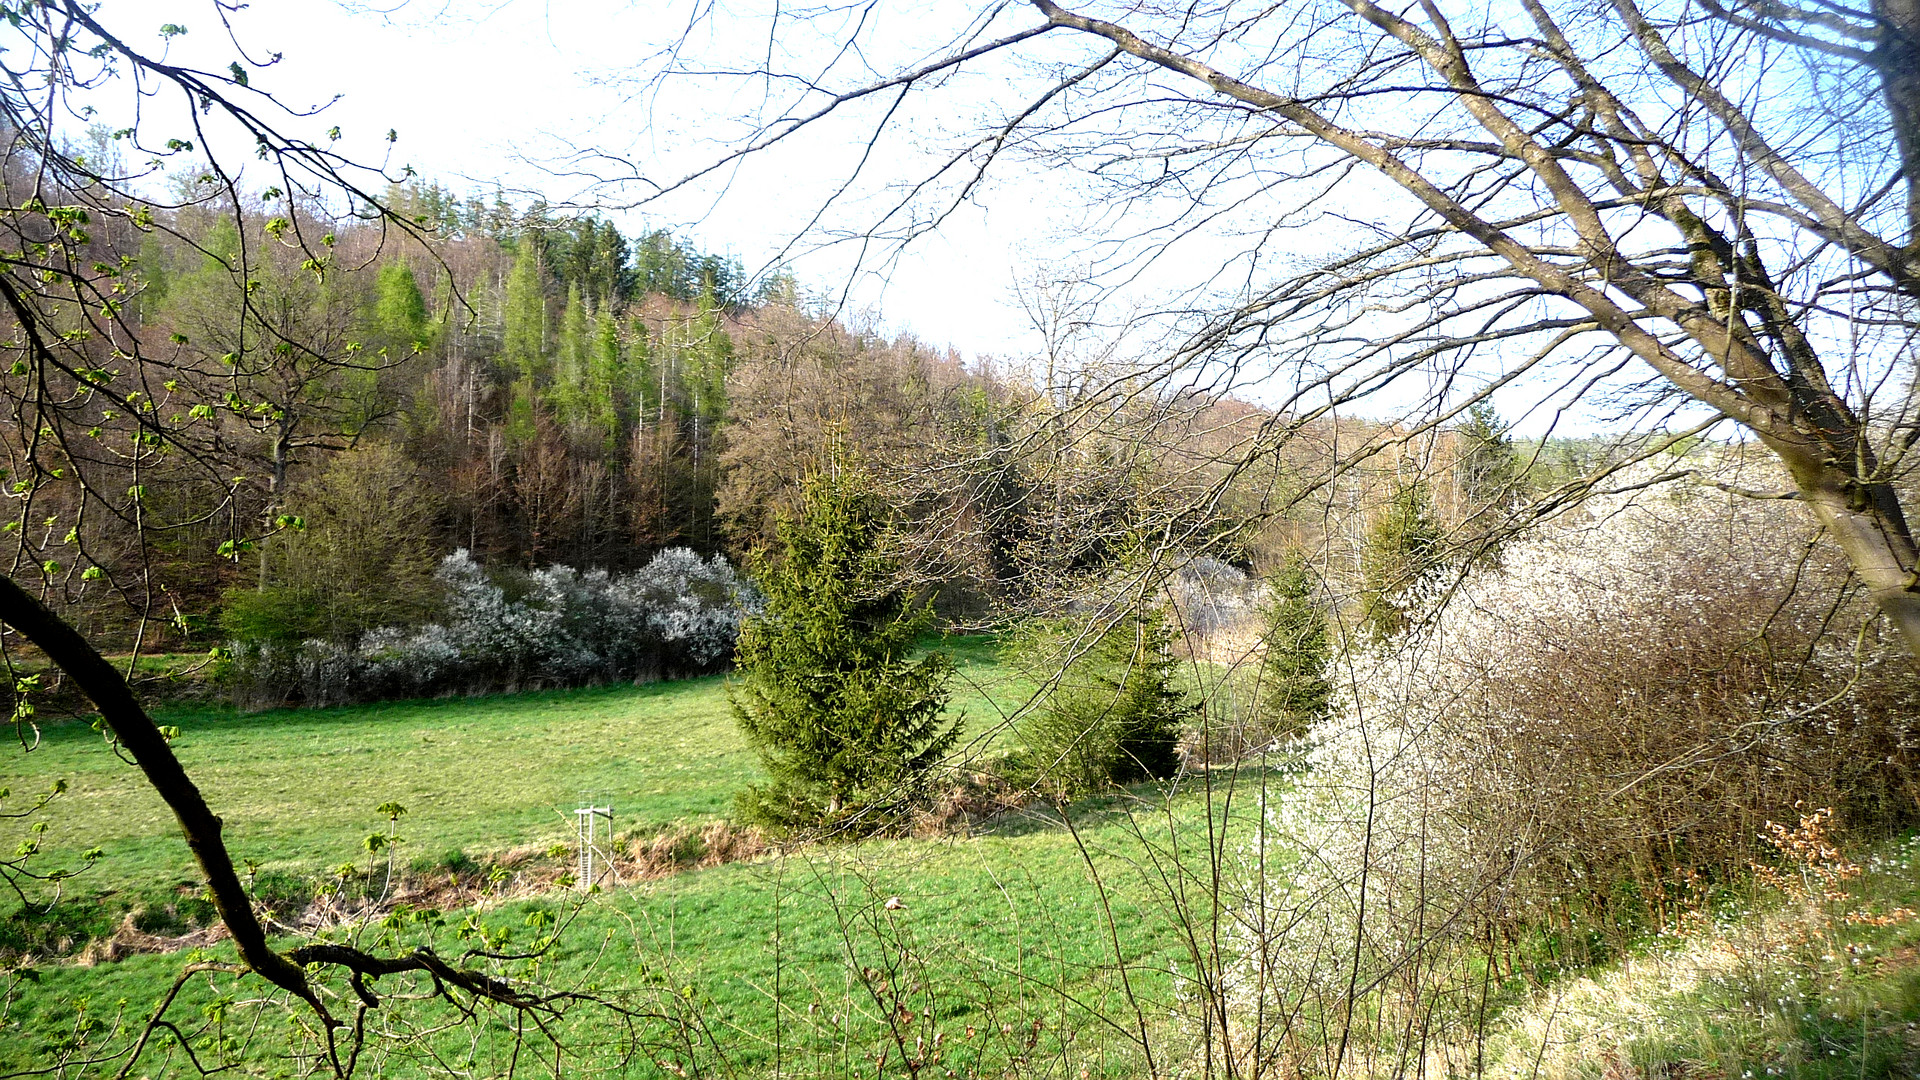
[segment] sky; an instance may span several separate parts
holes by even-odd
[[[1012,57],[980,63],[885,113],[896,134],[869,153],[865,140],[891,102],[872,98],[797,136],[641,205],[641,197],[724,158],[769,110],[765,88],[749,79],[685,74],[651,83],[641,78],[666,66],[662,49],[677,43],[684,68],[829,70],[836,85],[853,85],[944,53],[978,5],[932,0],[816,7],[817,22],[784,22],[776,35],[750,13],[780,4],[729,4],[727,0],[394,0],[383,9],[361,0],[254,0],[232,12],[233,40],[220,27],[218,0],[104,0],[99,16],[139,49],[209,71],[225,71],[243,45],[253,87],[312,117],[280,117],[281,128],[321,143],[335,125],[346,157],[414,171],[455,191],[490,195],[497,183],[522,207],[535,196],[602,211],[630,235],[660,227],[758,272],[784,265],[846,320],[1008,366],[1033,366],[1049,345],[1029,311],[1062,295],[1051,282],[1075,281],[1111,236],[1123,236],[1136,222],[1101,201],[1085,161],[1009,153],[941,224],[905,247],[859,240],[904,186],[929,176],[948,149],[1024,104],[1036,65],[1079,62],[1098,54],[1082,36],[1055,35],[1025,43]],[[1277,197],[1255,176],[1245,205],[1211,187],[1205,195],[1240,217],[1197,229],[1157,261],[1101,296],[1099,310],[1062,317],[1066,325],[1090,327],[1080,345],[1095,355],[1136,310],[1216,303],[1225,246],[1261,243],[1263,263],[1240,283],[1377,239],[1387,182],[1358,169],[1282,228],[1266,216]],[[1581,407],[1555,418],[1555,398],[1573,393],[1556,380],[1553,388],[1504,388],[1496,401],[1523,433],[1580,433],[1618,425]],[[1431,389],[1417,377],[1398,381],[1366,405],[1372,416],[1417,405]],[[1012,3],[980,36],[1003,35],[1035,21],[1027,5]],[[1232,392],[1260,404],[1279,405],[1283,381],[1234,384]],[[149,146],[181,122],[178,103],[142,120]],[[102,116],[118,127],[125,112],[125,93],[100,97]],[[1135,364],[1163,355],[1150,339],[1124,344]],[[222,161],[250,161],[250,145],[214,145]],[[840,51],[849,34],[845,10],[871,51]],[[858,161],[863,183],[836,200],[834,190]],[[649,182],[592,183],[624,172]],[[165,21],[187,29],[163,38]],[[1372,324],[1384,336],[1391,313]],[[1190,205],[1175,186],[1172,206]]]
[[[484,3],[404,2],[381,9],[312,0],[255,0],[231,16],[236,37],[255,61],[280,52],[279,62],[253,70],[252,83],[296,110],[325,106],[316,117],[286,121],[315,139],[335,124],[343,131],[339,146],[354,160],[406,165],[456,191],[490,192],[500,182],[522,206],[538,191],[551,201],[598,205],[628,233],[665,226],[703,249],[737,257],[751,273],[783,261],[810,287],[844,304],[849,315],[973,356],[1018,356],[1037,347],[1030,323],[1014,299],[1027,252],[1046,230],[1045,211],[1029,194],[1014,198],[996,188],[890,264],[855,274],[856,255],[845,244],[824,252],[788,247],[826,193],[834,169],[846,167],[844,133],[827,133],[780,153],[761,156],[672,200],[624,209],[644,187],[594,188],[584,183],[568,156],[581,147],[611,147],[651,177],[680,177],[725,151],[714,132],[751,105],[685,79],[641,95],[619,82],[657,63],[657,45],[674,37],[687,5],[586,0],[509,0]],[[236,53],[210,3],[107,0],[100,17],[140,47],[207,70],[223,71]],[[724,22],[694,33],[695,47],[711,47]],[[105,97],[101,108],[117,127],[125,102]],[[163,21],[186,27],[186,33],[162,39]],[[246,161],[244,146],[225,150],[223,160]],[[155,131],[170,114],[152,111],[145,122]]]

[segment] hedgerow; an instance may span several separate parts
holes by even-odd
[[[435,574],[443,592],[442,619],[417,627],[391,626],[371,630],[354,643],[311,639],[290,644],[266,638],[230,642],[225,683],[235,702],[251,708],[293,703],[320,706],[395,699],[685,677],[718,671],[731,657],[742,616],[759,605],[758,593],[719,555],[705,559],[685,548],[663,550],[641,569],[625,575],[553,565],[526,575],[523,595],[513,596],[463,549],[446,557]]]

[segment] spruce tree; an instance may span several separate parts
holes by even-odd
[[[1317,581],[1312,571],[1298,554],[1292,554],[1268,579],[1270,596],[1263,613],[1265,620],[1262,661],[1259,669],[1258,710],[1267,734],[1277,738],[1298,738],[1325,716],[1331,691],[1327,670],[1331,655],[1331,641],[1326,613],[1315,597]]]
[[[617,322],[610,301],[602,305],[594,327],[594,336],[589,351],[583,402],[583,419],[598,434],[609,449],[613,447],[620,431],[620,422],[616,389],[623,380],[625,360]]]
[[[1162,609],[1138,601],[1087,645],[1084,640],[1087,628],[1077,620],[1033,624],[1013,642],[1014,661],[1040,681],[1055,680],[1054,691],[1020,728],[1022,745],[1011,764],[1030,781],[1063,795],[1174,775],[1179,765],[1178,741],[1181,728],[1197,711],[1194,701],[1179,687],[1172,631]]]
[[[1432,515],[1427,485],[1421,478],[1401,485],[1370,528],[1362,554],[1363,589],[1361,599],[1361,623],[1378,640],[1400,636],[1411,624],[1411,610],[1417,605],[1420,586],[1443,562],[1444,532]]]
[[[506,283],[503,310],[502,358],[524,378],[532,382],[544,380],[548,374],[549,364],[547,349],[545,289],[538,236],[530,233],[522,236],[515,260]]]
[[[372,320],[376,346],[394,358],[427,349],[431,335],[425,301],[412,271],[404,262],[394,261],[383,265],[377,275]]]
[[[551,400],[563,423],[576,424],[583,419],[587,410],[587,374],[592,346],[586,309],[579,286],[569,286],[567,300],[561,317],[553,390]]]
[[[622,395],[629,411],[642,426],[660,418],[664,395],[656,376],[655,348],[650,327],[641,317],[630,317],[627,330],[628,354],[622,377]]]
[[[923,797],[929,772],[951,748],[958,734],[957,722],[942,717],[952,665],[944,652],[911,660],[915,643],[931,622],[931,606],[905,591],[882,547],[889,521],[886,506],[861,473],[842,466],[804,481],[799,514],[781,518],[777,530],[778,559],[759,555],[753,562],[755,576],[766,597],[765,611],[744,622],[737,659],[744,677],[729,689],[735,719],[762,762],[769,780],[742,793],[738,807],[743,818],[783,834],[820,830],[865,833],[897,826]]]
[[[1455,469],[1464,503],[1461,542],[1474,549],[1477,560],[1489,564],[1496,561],[1511,510],[1527,497],[1527,470],[1509,435],[1509,426],[1501,420],[1491,402],[1482,400],[1469,407],[1467,420],[1458,429],[1460,445]]]
[[[1524,467],[1509,435],[1509,427],[1501,420],[1492,403],[1480,400],[1469,407],[1467,421],[1459,429],[1461,444],[1458,467],[1461,486],[1472,511],[1513,500],[1523,477]]]

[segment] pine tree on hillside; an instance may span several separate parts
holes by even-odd
[[[404,262],[394,261],[382,266],[377,276],[372,320],[376,346],[394,359],[427,349],[432,335],[424,299],[413,272]]]
[[[738,802],[743,818],[785,834],[817,830],[865,833],[897,826],[924,795],[929,772],[951,748],[958,734],[957,722],[942,717],[952,665],[947,654],[934,652],[915,662],[909,656],[931,620],[931,603],[916,600],[895,581],[895,568],[881,550],[889,514],[863,475],[842,468],[805,481],[799,515],[782,519],[777,529],[779,559],[758,558],[753,571],[767,601],[765,611],[742,626],[737,660],[744,677],[729,690],[736,721],[761,760],[770,780],[743,792]]]
[[[618,326],[610,304],[604,304],[594,324],[593,339],[589,347],[583,398],[583,420],[601,439],[610,450],[620,434],[617,388],[622,382],[626,363]]]
[[[659,422],[665,395],[659,380],[651,329],[644,319],[634,316],[629,319],[626,330],[627,354],[620,381],[621,394],[637,426]]]
[[[692,299],[697,288],[687,251],[668,232],[656,230],[642,237],[633,259],[637,292],[658,294],[684,300]]]
[[[591,347],[588,316],[579,286],[569,286],[566,304],[562,311],[554,369],[554,380],[550,400],[562,422],[571,425],[579,423],[586,411],[586,386]]]
[[[529,239],[522,242],[506,282],[503,311],[502,358],[526,380],[541,381],[550,373],[547,349],[547,319],[544,278],[538,244]]]

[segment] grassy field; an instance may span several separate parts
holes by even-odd
[[[358,855],[363,837],[385,824],[376,807],[391,801],[408,808],[403,831],[410,858],[434,858],[455,850],[481,855],[568,839],[583,794],[614,805],[622,833],[723,817],[737,791],[754,781],[758,769],[728,712],[724,677],[683,682],[252,714],[215,707],[162,709],[156,718],[181,730],[174,749],[226,826],[225,837],[235,857],[280,872],[314,873]],[[84,893],[190,880],[191,860],[169,814],[136,768],[114,756],[85,723],[49,725],[34,752],[0,751],[0,783],[18,799],[65,779],[69,789],[49,807],[42,842],[47,865],[74,864],[80,852],[100,846],[107,858],[72,885]],[[961,665],[949,711],[964,717],[974,752],[991,753],[1003,711],[1015,707],[1024,689],[995,663],[990,640],[969,637],[950,644]]]
[[[562,985],[613,987],[659,1016],[644,1038],[704,1038],[681,1055],[687,1065],[765,1070],[779,1052],[811,1058],[815,1072],[890,1043],[908,1013],[915,1037],[969,1048],[976,1071],[1043,1054],[1101,1074],[1138,1072],[1137,1047],[1109,1022],[1148,1000],[1163,1025],[1181,936],[1134,834],[1144,828],[1168,844],[1167,823],[1117,798],[1076,806],[1078,837],[1048,812],[1011,815],[972,835],[802,850],[658,879],[577,902],[562,894],[485,905],[479,922],[498,941],[526,942],[551,918],[568,924],[560,948],[539,962],[541,979]],[[582,791],[615,804],[622,834],[720,818],[756,769],[728,714],[723,679],[252,716],[211,709],[171,711],[160,719],[182,728],[177,750],[225,823],[235,856],[288,876],[320,877],[330,865],[364,857],[360,839],[385,823],[374,807],[391,800],[406,805],[404,858],[444,863],[453,850],[479,856],[567,839]],[[27,792],[63,776],[70,788],[49,810],[43,842],[52,861],[98,844],[108,853],[58,910],[91,913],[91,922],[13,911],[12,921],[43,919],[77,937],[109,931],[120,912],[182,895],[193,876],[182,841],[136,771],[112,756],[82,724],[51,727],[39,750],[8,756],[2,785]],[[0,1027],[0,1065],[40,1065],[115,1028],[126,1008],[157,999],[181,968],[181,955],[138,955],[94,967],[45,962],[12,991]],[[1007,735],[1000,721],[1027,689],[995,663],[991,641],[955,640],[961,676],[949,709],[965,717],[973,753],[990,755]],[[372,932],[400,948],[426,941],[455,954],[466,946],[454,923],[400,922]],[[188,1016],[218,1009],[228,984],[196,980],[181,999]],[[1207,813],[1205,801],[1189,794],[1174,802],[1181,820]],[[501,1032],[461,1052],[483,1056],[511,1043]],[[582,1034],[609,1020],[587,1008],[573,1020]],[[406,1075],[426,1065],[393,1060],[380,1069]],[[624,1048],[606,1045],[587,1056],[618,1059]]]
[[[566,895],[489,906],[479,918],[500,946],[527,945],[547,917],[568,923],[559,948],[537,964],[508,965],[508,972],[567,988],[617,989],[621,1004],[653,1014],[636,1035],[655,1044],[648,1056],[700,1071],[769,1071],[778,1044],[787,1070],[871,1073],[897,1022],[930,1045],[936,1036],[968,1049],[979,1072],[998,1073],[1016,1058],[1051,1058],[1050,1074],[1138,1075],[1140,1055],[1123,1028],[1137,999],[1161,1039],[1175,998],[1170,966],[1184,956],[1177,927],[1133,859],[1125,814],[1087,807],[1083,850],[1065,831],[1034,820],[999,835],[937,841],[893,841],[840,849],[814,849],[682,874],[594,897],[575,909]],[[45,965],[0,1021],[0,1067],[54,1061],[84,1009],[111,1023],[119,1004],[156,1001],[183,964],[176,954],[135,957],[94,967]],[[585,1071],[608,1066],[626,1047],[593,1040],[621,1028],[620,1018],[603,1009],[581,1006],[565,1022]],[[446,929],[402,925],[370,932],[366,942],[399,952],[426,940],[456,956],[464,943]],[[460,1035],[437,1051],[475,1055],[480,1072],[500,1073],[511,1042],[503,1028],[488,1027],[477,1047]],[[225,977],[190,984],[179,1012],[196,1018],[217,1002],[250,996]],[[372,1075],[409,1075],[430,1071],[421,1060],[384,1062]],[[384,1017],[392,1025],[412,1022],[402,1003]],[[675,1070],[645,1064],[637,1075],[665,1075]],[[1107,889],[1092,886],[1088,855]]]
[[[476,947],[531,957],[496,963],[498,974],[590,996],[544,1021],[568,1046],[567,1075],[1048,1076],[1066,1080],[1195,1072],[1206,1035],[1193,979],[1234,943],[1213,938],[1206,844],[1227,823],[1240,830],[1280,776],[1249,770],[1190,777],[1182,787],[1081,800],[1068,813],[1028,808],[946,836],[802,848],[644,881],[597,893],[504,891],[459,910],[404,909],[342,933],[389,955],[427,944],[448,957]],[[181,727],[180,753],[226,823],[235,854],[287,879],[321,880],[335,863],[366,858],[360,840],[382,824],[381,802],[404,803],[402,863],[435,867],[565,840],[582,791],[615,804],[626,836],[720,819],[756,767],[729,719],[723,680],[245,716],[214,709],[168,711],[161,719]],[[1908,842],[1877,852],[1841,894],[1817,902],[1756,892],[1598,968],[1508,990],[1476,1042],[1432,1049],[1489,1075],[1560,1077],[1694,1076],[1897,1077],[1920,1069],[1920,847]],[[118,1044],[191,961],[228,957],[226,946],[92,963],[70,946],[113,932],[126,911],[193,905],[188,858],[157,800],[82,724],[50,727],[39,750],[8,755],[0,785],[25,793],[66,778],[40,839],[56,862],[98,844],[108,855],[49,910],[0,907],[14,955],[35,941],[64,956],[0,966],[0,1074],[48,1069]],[[504,1009],[448,1030],[444,1008],[408,998],[424,985],[388,976],[372,1025],[407,1038],[376,1041],[361,1076],[505,1075],[528,1068],[514,1053],[547,1053],[544,1033],[524,1042]],[[285,1056],[313,1040],[285,1030],[300,1013],[259,995],[259,981],[210,972],[187,981],[172,1012],[207,1056],[200,1064],[256,1075],[309,1075],[317,1062]],[[991,641],[960,638],[954,711],[965,716],[973,753],[990,758],[1010,738],[1001,721],[1028,689],[995,661]],[[197,1075],[174,1044],[162,1041],[142,1060],[141,1076]],[[1242,786],[1229,807],[1199,785],[1231,779]],[[349,987],[326,987],[336,1010],[351,1008]]]

